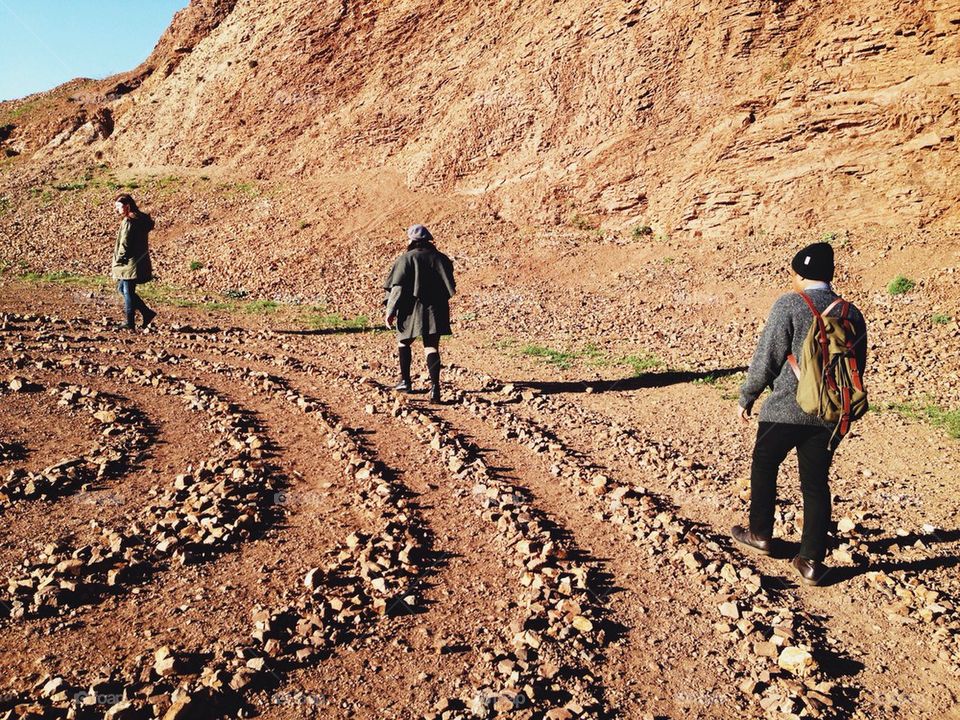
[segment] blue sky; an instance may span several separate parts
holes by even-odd
[[[77,77],[101,78],[136,67],[147,57],[176,12],[188,4],[188,0],[0,0],[0,100],[14,99],[51,88]]]

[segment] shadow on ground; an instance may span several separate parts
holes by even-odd
[[[643,389],[656,388],[702,380],[710,381],[746,371],[747,367],[735,367],[706,371],[669,371],[654,373],[647,373],[631,377],[612,380],[550,381],[527,381],[523,380],[513,381],[515,387],[534,389],[546,394],[583,393],[588,391],[596,393],[617,391],[622,392]]]

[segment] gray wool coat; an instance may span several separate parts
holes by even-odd
[[[384,284],[386,294],[386,316],[395,316],[398,339],[411,339],[428,335],[451,335],[449,300],[455,293],[456,287],[452,261],[430,242],[414,242],[394,263]]]
[[[787,362],[787,355],[801,356],[803,344],[808,331],[814,320],[812,312],[798,293],[794,292],[781,296],[774,304],[749,366],[748,372],[740,391],[739,403],[742,408],[752,408],[754,403],[768,387],[772,392],[764,402],[759,415],[760,422],[806,425],[832,426],[832,424],[802,410],[796,399],[798,384],[797,378]],[[861,374],[865,371],[867,358],[867,327],[861,311],[851,305],[850,315],[856,334],[854,349]],[[831,289],[813,289],[806,292],[821,313],[838,297]]]

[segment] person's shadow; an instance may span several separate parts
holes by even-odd
[[[712,382],[718,379],[746,371],[745,366],[703,371],[669,371],[645,373],[625,378],[605,380],[555,381],[539,381],[519,380],[511,382],[516,388],[537,390],[544,394],[579,393],[591,392],[595,393],[616,391],[620,392],[663,387],[678,384],[699,381]]]
[[[831,567],[821,585],[830,586],[846,582],[866,573],[880,571],[887,573],[900,571],[921,572],[945,568],[950,568],[960,565],[960,555],[944,555],[915,560],[885,560],[852,566]],[[950,543],[960,541],[960,530],[937,530],[929,534],[910,533],[904,536],[889,536],[866,541],[870,554],[886,551],[891,545],[911,546],[919,540],[929,546],[938,543]],[[774,542],[772,556],[781,559],[793,558],[799,550],[799,544],[779,540]]]

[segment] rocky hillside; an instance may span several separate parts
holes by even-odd
[[[839,3],[744,0],[685,0],[677,3],[548,1],[455,5],[414,0],[395,2],[196,0],[173,21],[147,62],[129,74],[76,89],[27,100],[45,111],[5,103],[4,146],[39,159],[105,161],[113,166],[199,168],[258,178],[328,179],[375,171],[391,189],[400,186],[450,198],[481,199],[489,212],[517,223],[581,222],[615,229],[643,222],[667,233],[685,230],[722,234],[828,226],[896,229],[951,225],[957,218],[957,126],[960,107],[960,67],[957,62],[960,2],[942,0]]]

